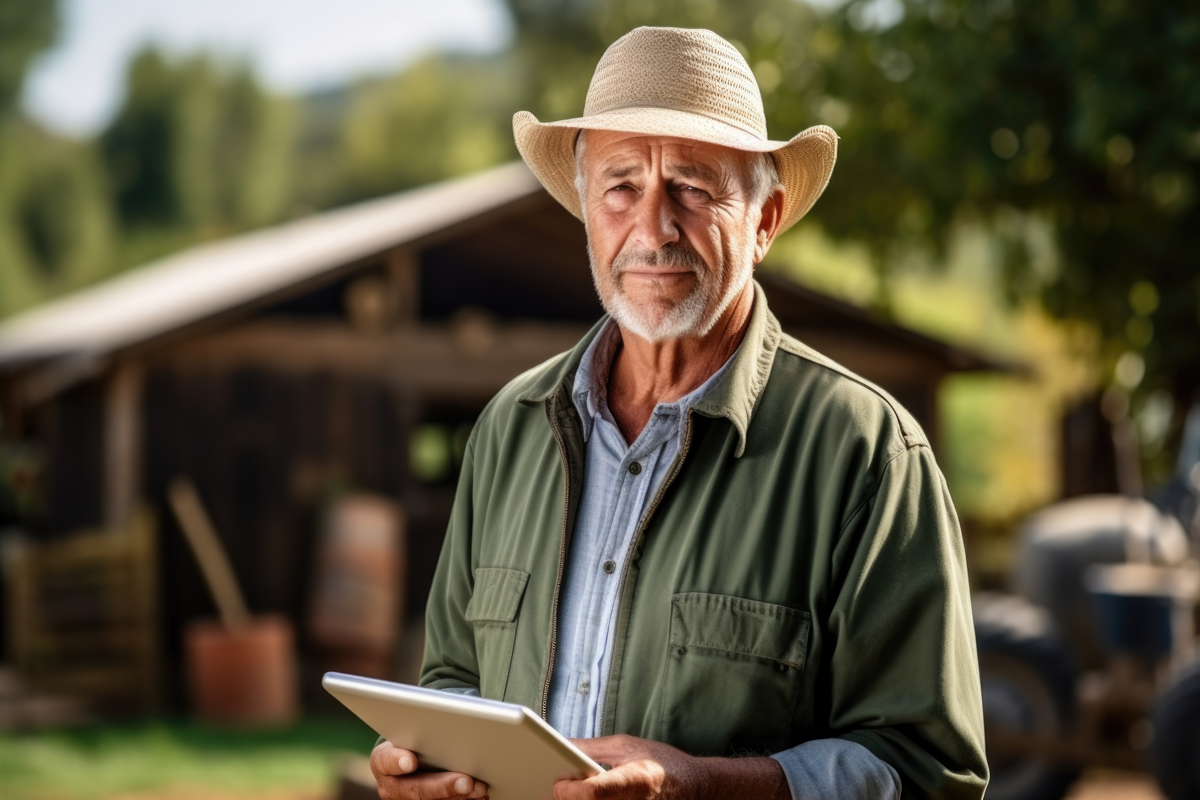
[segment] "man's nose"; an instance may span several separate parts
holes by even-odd
[[[679,241],[680,235],[673,199],[665,183],[647,186],[637,204],[635,236],[646,248],[655,251],[661,249],[665,244]]]

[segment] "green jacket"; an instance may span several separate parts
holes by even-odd
[[[842,737],[859,743],[898,770],[906,797],[980,798],[987,780],[979,680],[963,546],[953,504],[924,434],[909,414],[884,392],[783,333],[758,286],[749,330],[727,375],[689,412],[682,451],[643,518],[621,581],[612,663],[601,730],[663,741],[695,754],[773,753],[814,738]],[[545,714],[556,646],[556,618],[564,564],[582,486],[585,446],[571,394],[575,370],[598,325],[573,349],[516,378],[488,404],[470,435],[450,525],[429,598],[422,685],[438,688],[476,686],[484,697],[519,703]]]

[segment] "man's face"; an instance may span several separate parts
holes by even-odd
[[[585,213],[593,278],[604,307],[623,329],[651,341],[705,335],[745,287],[773,234],[773,224],[760,236],[760,210],[749,198],[749,156],[731,149],[692,140],[592,130],[587,132],[582,168],[585,179]]]

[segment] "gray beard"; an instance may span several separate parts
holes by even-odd
[[[609,287],[603,284],[598,274],[595,255],[589,242],[588,251],[594,284],[605,310],[622,329],[653,343],[687,337],[700,337],[709,333],[734,300],[740,295],[751,278],[753,270],[752,258],[746,258],[725,292],[721,292],[721,279],[730,267],[723,262],[711,271],[695,251],[685,246],[668,245],[657,251],[642,247],[629,248],[617,254],[609,271]],[[620,289],[621,275],[632,266],[688,267],[695,279],[695,287],[683,300],[675,302],[663,313],[654,304],[637,304]]]

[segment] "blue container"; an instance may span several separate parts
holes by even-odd
[[[1193,637],[1191,618],[1196,596],[1196,576],[1192,571],[1139,564],[1095,565],[1085,573],[1085,583],[1094,599],[1098,632],[1105,647],[1110,653],[1131,655],[1155,662],[1170,656],[1176,648],[1188,645]]]
[[[1106,648],[1112,652],[1136,655],[1154,661],[1164,658],[1172,652],[1174,645],[1173,621],[1176,602],[1174,597],[1166,596],[1117,594],[1095,591],[1093,595],[1096,607],[1099,632]]]

